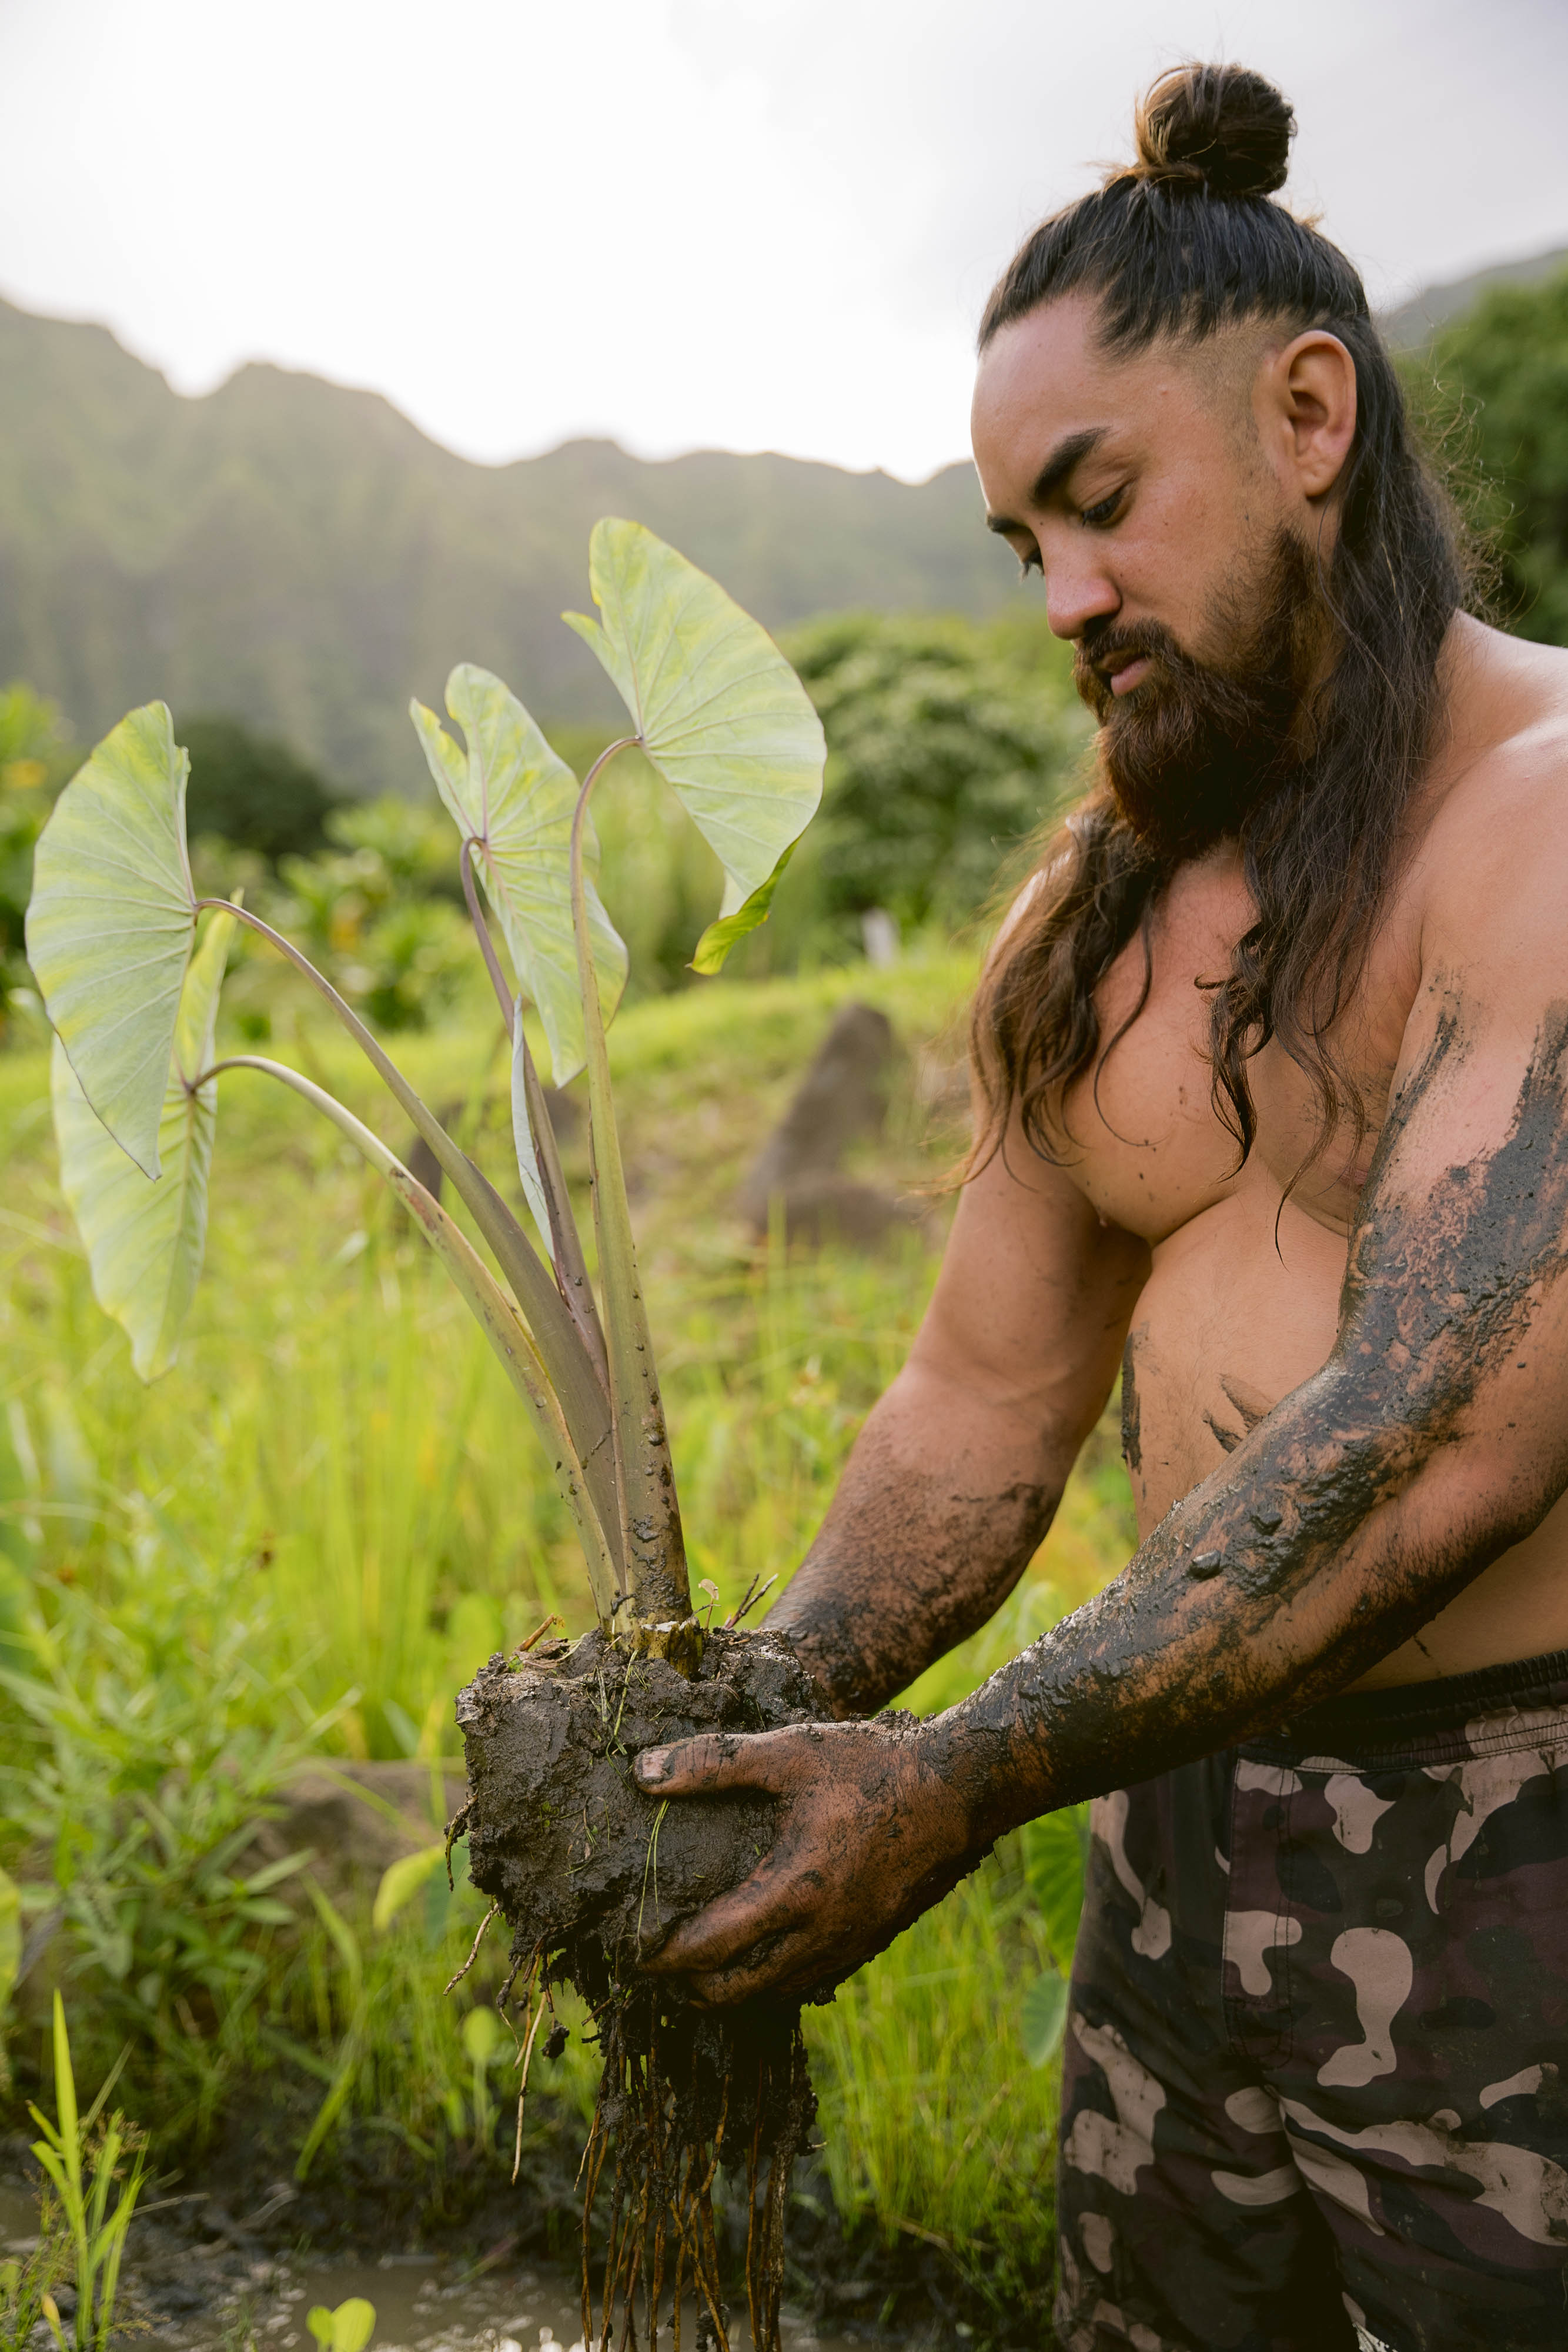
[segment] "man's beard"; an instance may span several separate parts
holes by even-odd
[[[1185,651],[1169,630],[1155,622],[1087,630],[1077,649],[1073,676],[1079,692],[1102,722],[1097,748],[1103,771],[1127,821],[1142,842],[1163,860],[1183,860],[1240,831],[1243,823],[1299,772],[1302,754],[1293,739],[1324,618],[1310,552],[1292,533],[1280,532],[1256,578],[1228,595],[1210,615],[1211,635],[1232,648],[1221,662],[1204,663]],[[1152,667],[1139,685],[1117,698],[1101,666],[1114,654],[1146,656]]]

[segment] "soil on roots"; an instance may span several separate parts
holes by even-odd
[[[746,1877],[772,1846],[777,1802],[751,1792],[672,1803],[643,1792],[631,1769],[639,1750],[702,1733],[749,1733],[821,1719],[822,1706],[788,1643],[776,1633],[716,1629],[698,1643],[694,1630],[673,1643],[675,1657],[619,1645],[594,1633],[574,1644],[550,1643],[510,1664],[497,1654],[459,1697],[471,1796],[455,1828],[468,1835],[471,1877],[512,1928],[512,1967],[501,2000],[521,1983],[525,2051],[539,2030],[554,1982],[572,1981],[592,2010],[604,2065],[597,2113],[584,2162],[584,2332],[593,2343],[592,2286],[600,2286],[600,2343],[636,2343],[635,2311],[651,2348],[667,2317],[678,2352],[682,2294],[696,2299],[699,2344],[728,2345],[711,2195],[718,2165],[746,2181],[747,2313],[756,2352],[776,2352],[789,2175],[816,2113],[800,2029],[800,2000],[764,1997],[725,2011],[695,2009],[677,1981],[640,1972],[678,1923]],[[610,2158],[609,2249],[601,2279],[588,2276],[588,2222]]]

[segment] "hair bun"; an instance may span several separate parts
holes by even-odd
[[[1138,155],[1132,175],[1151,182],[1208,191],[1220,199],[1265,198],[1282,185],[1287,174],[1290,145],[1296,127],[1293,110],[1280,91],[1260,74],[1240,67],[1193,63],[1163,74],[1144,95],[1135,120]]]

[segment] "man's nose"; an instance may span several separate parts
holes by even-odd
[[[1119,611],[1122,600],[1118,590],[1093,548],[1086,548],[1081,543],[1042,549],[1048,623],[1053,634],[1064,641],[1076,641],[1093,621],[1113,619]]]

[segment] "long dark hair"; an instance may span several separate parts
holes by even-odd
[[[1243,320],[1278,321],[1291,335],[1320,327],[1352,353],[1358,392],[1355,436],[1338,489],[1337,535],[1317,584],[1334,632],[1334,662],[1310,706],[1312,752],[1240,824],[1238,845],[1256,915],[1209,1001],[1213,1102],[1246,1160],[1257,1129],[1247,1063],[1274,1038],[1312,1081],[1322,1145],[1344,1115],[1364,1134],[1365,1108],[1330,1035],[1356,985],[1401,858],[1406,811],[1439,723],[1437,656],[1471,578],[1458,520],[1413,436],[1399,380],[1372,319],[1360,277],[1343,253],[1270,196],[1284,181],[1294,118],[1283,97],[1260,77],[1239,68],[1192,64],[1161,77],[1138,109],[1138,162],[1034,230],[991,293],[979,332],[981,351],[1003,327],[1071,291],[1093,295],[1103,347],[1131,353],[1163,335],[1196,342]],[[1015,1102],[1033,1149],[1055,1160],[1066,1142],[1057,1108],[1069,1083],[1104,1057],[1094,992],[1141,929],[1147,996],[1153,912],[1178,862],[1147,848],[1102,782],[1045,850],[1028,900],[987,971],[974,1011],[971,1045],[988,1114],[969,1164],[977,1168],[997,1150]]]

